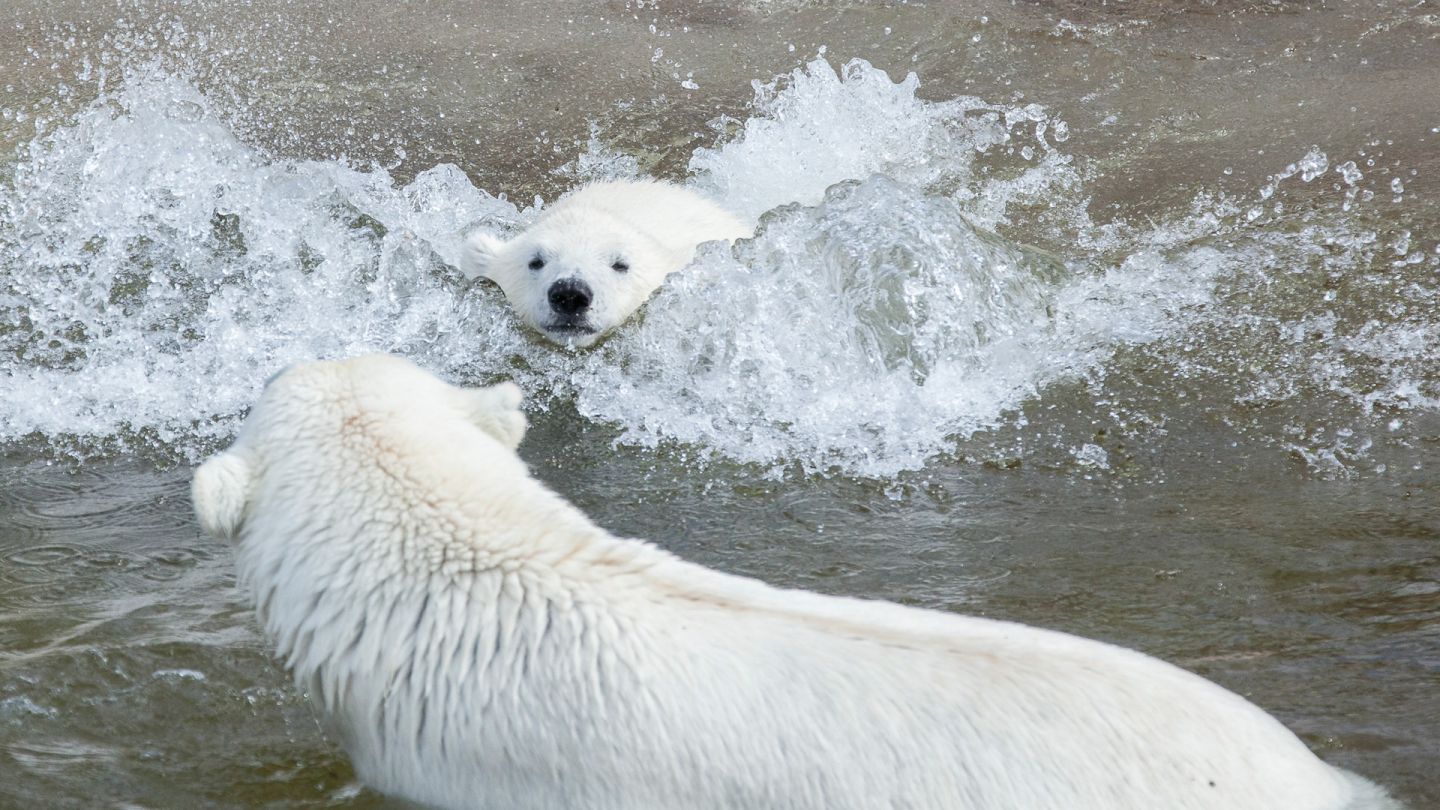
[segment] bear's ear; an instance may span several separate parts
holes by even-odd
[[[202,528],[209,534],[222,539],[233,540],[239,530],[252,490],[254,475],[251,463],[246,456],[235,450],[229,450],[212,457],[197,469],[192,480],[191,493],[192,503]]]
[[[523,395],[521,389],[511,381],[491,386],[466,391],[472,422],[512,450],[519,446],[527,430],[527,420],[519,408]]]
[[[506,243],[502,240],[481,231],[476,231],[465,237],[460,263],[460,270],[467,279],[472,280],[482,277],[490,277],[490,272],[498,253]]]

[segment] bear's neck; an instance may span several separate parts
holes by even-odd
[[[531,481],[534,491],[474,503],[457,514],[443,513],[432,504],[415,504],[380,515],[356,502],[345,520],[321,526],[304,516],[287,524],[262,520],[245,526],[236,556],[244,579],[251,588],[259,618],[276,643],[281,656],[299,675],[344,652],[354,653],[345,666],[378,666],[380,651],[416,634],[426,611],[441,611],[461,624],[508,615],[523,623],[522,612],[567,608],[577,600],[600,606],[624,603],[632,593],[642,592],[650,569],[676,558],[644,542],[614,537],[545,487]],[[431,631],[438,638],[448,634],[439,624]]]

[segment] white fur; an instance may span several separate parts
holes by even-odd
[[[253,473],[243,451],[236,448],[212,458],[197,471],[192,481],[192,502],[203,529],[211,535],[223,538],[232,538],[241,524],[250,494]]]
[[[671,273],[689,264],[699,243],[715,240],[731,240],[749,235],[750,230],[733,215],[693,190],[649,179],[592,183],[568,194],[543,211],[529,228],[508,242],[480,231],[467,237],[460,270],[469,278],[486,277],[499,284],[520,318],[554,342],[587,347],[628,319]],[[595,295],[586,322],[589,332],[562,329],[547,296],[553,282],[570,278],[587,283]],[[544,260],[544,267],[533,271],[528,265],[537,256]],[[620,273],[611,267],[620,260],[630,268]]]
[[[1321,762],[1281,724],[1241,698],[1177,667],[1123,648],[1011,623],[787,590],[687,563],[642,541],[614,538],[531,477],[512,449],[524,430],[513,386],[474,392],[452,387],[400,359],[375,356],[290,368],[268,387],[232,448],[199,468],[194,499],[203,526],[233,530],[241,579],[252,590],[259,620],[366,782],[381,791],[439,807],[616,810],[635,808],[919,808],[1324,810],[1392,806],[1378,788]]]

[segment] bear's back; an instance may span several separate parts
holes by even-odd
[[[536,224],[543,225],[546,219],[563,213],[574,214],[589,210],[598,211],[620,220],[662,243],[670,250],[688,252],[701,243],[713,240],[732,240],[750,235],[751,231],[739,218],[714,201],[696,191],[671,183],[649,179],[600,181],[588,184],[565,195],[543,213]]]

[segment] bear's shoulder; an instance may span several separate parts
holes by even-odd
[[[698,191],[666,181],[643,178],[628,180],[597,181],[577,188],[559,199],[544,212],[542,219],[563,214],[580,215],[601,212],[647,230],[660,223],[668,227],[683,225],[686,229],[697,228],[704,232],[696,241],[720,238],[734,238],[748,233],[739,219],[717,202]]]
[[[654,211],[676,206],[696,207],[714,205],[711,201],[694,191],[669,182],[644,178],[627,180],[596,181],[579,187],[565,194],[548,209],[549,214],[563,211],[598,210],[618,215],[639,211]]]

